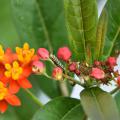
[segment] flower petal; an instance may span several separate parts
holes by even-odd
[[[19,85],[23,88],[32,88],[32,84],[29,82],[30,81],[25,78],[23,79],[19,79],[18,81]]]
[[[20,87],[17,82],[18,81],[12,80],[11,80],[9,88],[10,93],[14,94],[18,92],[20,88]]]
[[[31,74],[32,70],[32,69],[31,65],[28,65],[22,68],[23,70],[22,76],[27,77]]]
[[[10,80],[6,77],[4,76],[0,78],[0,81],[4,83],[5,84],[7,84],[9,81]]]
[[[14,95],[9,95],[5,97],[5,99],[10,105],[15,106],[20,106],[21,104],[21,103],[18,97]]]
[[[8,106],[7,102],[3,100],[4,101],[0,101],[0,112],[3,113],[7,110]]]

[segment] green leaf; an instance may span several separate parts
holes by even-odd
[[[9,108],[6,112],[2,114],[0,112],[0,120],[20,120],[12,108],[9,107]]]
[[[11,0],[12,2],[11,6],[12,8],[14,22],[16,26],[18,34],[19,34],[22,43],[27,42],[33,47],[37,49],[37,48],[42,47],[48,48],[50,51],[56,53],[57,49],[62,46],[68,45],[66,28],[65,25],[64,20],[63,9],[63,5],[61,0],[52,0],[52,2],[49,0]],[[45,93],[51,97],[55,97],[61,95],[58,86],[58,82],[48,79],[42,76],[35,77],[33,78],[35,82],[37,82],[40,87]],[[52,70],[51,66],[47,66],[50,72]]]
[[[85,115],[82,108],[80,104],[80,101],[76,99],[70,98],[66,98],[61,97],[57,98],[53,100],[47,104],[37,112],[34,116],[32,120],[82,120],[84,119]]]
[[[67,25],[69,36],[70,41],[71,45],[72,46],[77,57],[75,57],[79,59],[77,60],[85,60],[86,58],[91,59],[91,51],[93,55],[94,53],[94,52],[96,44],[96,35],[97,17],[97,9],[96,0],[64,0],[65,12],[66,19],[67,23]],[[87,57],[86,55],[87,53]]]
[[[119,111],[119,115],[120,113],[120,91],[116,93],[114,97]]]
[[[96,52],[95,50],[96,54],[95,55],[97,56],[95,57],[99,59],[103,53],[103,51],[105,39],[107,28],[107,22],[108,22],[106,10],[104,9],[99,20],[97,28],[97,38],[95,39],[97,39],[96,43],[97,41],[96,48]]]
[[[59,47],[63,45],[67,45],[67,37],[65,25],[64,20],[63,10],[63,6],[62,1],[58,0],[53,0],[52,2],[48,0],[26,0],[11,0],[12,2],[13,18],[15,22],[16,26],[18,32],[22,42],[24,43],[26,41],[32,45],[32,47],[36,48],[43,47],[49,48],[50,51],[51,47],[55,50]]]
[[[119,38],[120,32],[120,17],[119,13],[120,9],[120,0],[108,0],[105,6],[106,12],[107,10],[108,21],[107,34],[106,36],[104,48],[103,54],[102,58],[103,56],[103,59],[105,59],[113,53],[116,51],[114,50],[120,50],[120,36]]]
[[[15,27],[12,20],[10,8],[10,1],[8,0],[0,0],[0,44],[1,44],[5,47],[16,47],[14,46],[20,43]]]
[[[81,96],[81,103],[86,113],[90,119],[95,120],[120,120],[119,114],[117,108],[116,104],[114,100],[110,94],[104,91],[97,87],[94,88],[86,89],[82,91]]]

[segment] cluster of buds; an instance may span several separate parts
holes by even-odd
[[[90,76],[96,79],[97,80],[101,81],[103,84],[107,84],[112,80],[114,80],[119,77],[119,75],[118,71],[116,72],[115,73],[114,68],[117,64],[117,59],[114,57],[110,57],[105,61],[100,62],[102,61],[94,61],[94,63],[92,67],[92,70]],[[119,83],[118,85],[120,85]]]
[[[51,59],[55,66],[56,66],[53,70],[52,74],[52,78],[56,79],[57,80],[62,80],[64,76],[64,74],[70,75],[70,73],[73,73],[77,75],[80,79],[84,80],[84,82],[86,85],[88,80],[95,82],[104,84],[110,84],[108,83],[112,80],[115,80],[117,78],[116,84],[117,82],[120,87],[120,76],[118,72],[114,72],[114,68],[117,64],[116,63],[116,57],[110,57],[105,61],[93,61],[95,62],[91,65],[85,62],[85,61],[81,63],[78,61],[76,62],[71,60],[72,53],[68,47],[62,47],[58,49],[57,56],[52,55],[44,48],[39,48],[38,51],[38,56],[43,60]],[[61,61],[65,62],[65,64],[67,65],[67,69],[63,64],[62,66]],[[37,68],[44,68],[42,64],[41,64],[37,66],[39,67]],[[42,71],[43,71],[43,69],[39,70]],[[64,72],[68,71],[67,72],[67,73]]]
[[[39,59],[37,55],[35,55],[35,51],[32,47],[32,49],[29,48],[29,44],[27,43],[26,42],[23,46],[23,48],[17,47],[16,48],[15,52],[11,52],[13,51],[9,48],[8,48],[4,50],[2,46],[0,44],[0,112],[3,113],[7,110],[8,104],[12,105],[13,106],[20,106],[21,104],[20,100],[16,95],[16,93],[18,93],[21,87],[22,88],[27,89],[32,87],[32,85],[27,78],[31,75],[32,71],[33,62],[38,60]]]

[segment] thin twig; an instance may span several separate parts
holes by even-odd
[[[67,75],[63,74],[63,78],[64,77],[68,80],[74,83],[84,87],[84,84],[83,84],[77,80],[76,80],[73,78]]]

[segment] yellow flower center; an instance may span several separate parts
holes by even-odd
[[[4,85],[1,81],[0,83],[0,100],[3,100],[6,95],[7,95],[8,91],[8,89],[4,87]]]
[[[12,79],[17,80],[18,80],[23,70],[19,65],[17,61],[14,61],[12,65],[12,66],[9,64],[5,64],[6,71],[5,72],[5,76],[9,78],[12,77]]]
[[[29,48],[29,44],[28,43],[24,43],[23,48],[17,47],[16,48],[16,52],[18,56],[18,60],[21,62],[28,63],[30,62],[34,54],[35,50],[33,48],[31,49]]]
[[[4,51],[2,45],[0,45],[0,60],[3,60],[4,55]]]

